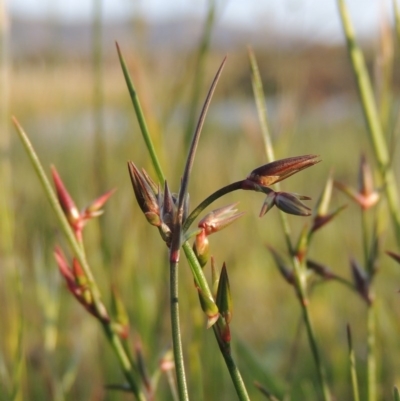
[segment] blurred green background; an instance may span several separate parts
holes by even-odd
[[[104,384],[122,383],[122,375],[97,322],[88,315],[66,290],[53,257],[55,243],[67,247],[29,161],[9,122],[14,114],[27,131],[45,167],[55,165],[78,206],[82,208],[108,188],[118,189],[106,206],[104,215],[89,225],[84,234],[88,257],[107,303],[110,285],[115,285],[124,301],[130,316],[132,344],[141,341],[149,373],[155,371],[163,355],[171,345],[169,321],[167,249],[156,231],[148,225],[134,199],[126,164],[129,159],[155,177],[138,127],[113,42],[118,41],[136,86],[171,189],[178,189],[186,154],[188,133],[193,132],[192,112],[195,121],[214,74],[226,53],[229,57],[207,116],[189,188],[192,208],[217,188],[243,178],[266,160],[253,94],[246,45],[252,45],[260,68],[277,159],[309,153],[319,154],[324,162],[285,181],[282,189],[311,196],[314,205],[331,171],[338,180],[356,186],[358,163],[362,152],[375,166],[344,40],[318,40],[318,34],[297,35],[295,27],[280,30],[270,19],[251,30],[220,22],[229,2],[205,2],[203,13],[159,22],[133,12],[123,20],[107,20],[100,0],[95,3],[89,19],[66,23],[50,11],[39,19],[14,13],[3,3],[1,49],[1,159],[0,196],[2,200],[0,250],[0,399],[6,399],[14,387],[19,400],[128,400],[130,395],[105,390]],[[211,251],[220,267],[226,261],[233,295],[234,311],[232,324],[234,352],[253,400],[263,398],[251,383],[256,379],[272,390],[292,387],[293,400],[317,399],[314,367],[295,294],[279,274],[266,247],[266,243],[285,253],[285,241],[276,209],[261,219],[257,217],[264,198],[259,193],[235,192],[217,203],[216,207],[237,201],[246,215],[229,228],[211,238]],[[329,383],[337,400],[351,399],[345,324],[351,324],[359,371],[361,394],[365,397],[366,308],[360,297],[334,281],[315,287],[310,308]],[[194,400],[230,400],[236,397],[211,331],[206,329],[189,269],[183,260],[180,268],[183,338],[191,393]],[[377,31],[361,40],[393,155],[395,173],[400,167],[396,144],[399,85],[399,54],[390,9],[376,15]],[[389,399],[393,386],[400,383],[399,266],[382,252],[376,286],[378,367],[380,399]],[[331,208],[348,202],[350,207],[316,236],[309,257],[328,265],[338,274],[351,280],[349,257],[362,260],[361,221],[358,208],[334,190]],[[397,250],[384,201],[377,206],[382,228],[382,250]],[[309,218],[289,217],[294,241]],[[166,378],[161,376],[156,399],[172,400]],[[23,339],[18,341],[21,323]]]

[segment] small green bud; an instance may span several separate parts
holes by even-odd
[[[225,320],[228,325],[231,321],[232,315],[232,298],[231,296],[229,280],[225,263],[224,262],[221,272],[218,287],[216,299],[216,303],[220,312],[220,313]]]

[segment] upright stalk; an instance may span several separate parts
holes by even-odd
[[[45,173],[42,165],[29,139],[23,129],[14,117],[13,121],[21,140],[30,159],[47,197],[55,213],[61,228],[64,233],[73,252],[80,264],[84,272],[87,279],[87,285],[90,290],[93,297],[94,306],[99,315],[102,316],[104,312],[104,307],[101,299],[101,295],[98,287],[88,263],[82,245],[77,239],[59,203],[56,195]],[[138,378],[137,369],[132,362],[125,350],[118,334],[114,331],[111,320],[100,320],[105,334],[115,353],[119,362],[121,368],[130,386],[138,401],[146,401],[145,396],[139,386],[137,378]]]
[[[374,308],[375,300],[372,298],[370,303],[367,304],[367,377],[368,401],[377,401],[377,383],[376,360],[376,348],[375,350],[376,337],[375,306]],[[368,274],[369,286],[372,287],[374,278],[372,270],[372,266],[370,266],[369,255],[367,213],[364,209],[361,210],[362,218],[362,229],[363,243],[365,262],[364,261]]]
[[[294,269],[296,280],[296,287],[301,306],[303,317],[306,327],[307,334],[310,346],[316,366],[317,372],[322,398],[325,401],[331,401],[331,396],[326,381],[326,377],[320,356],[316,339],[308,308],[309,302],[306,293],[305,285],[306,285],[305,267],[300,265],[297,258],[293,258],[294,262]]]
[[[170,306],[171,310],[170,312],[173,348],[175,367],[178,388],[179,398],[180,401],[184,401],[189,400],[185,371],[182,344],[180,325],[179,304],[178,268],[178,261],[171,258],[170,263]]]
[[[376,341],[375,334],[376,329],[375,326],[375,312],[374,301],[372,304],[368,306],[368,310],[367,337],[367,365],[368,401],[376,401],[377,399],[376,369],[375,346]]]
[[[137,371],[124,347],[118,334],[116,334],[109,322],[102,322],[103,330],[119,362],[120,366],[127,381],[128,382],[132,392],[135,396],[138,401],[147,401],[145,396],[139,386],[137,378]]]
[[[229,349],[225,348],[219,344],[221,352],[235,388],[237,394],[240,401],[250,401],[246,388],[239,370],[232,356],[230,348]],[[214,325],[213,328],[216,337],[218,340],[218,336],[216,332],[216,328]]]
[[[391,215],[397,242],[400,247],[400,212],[398,194],[396,182],[390,159],[389,154],[376,103],[372,87],[363,55],[356,42],[354,32],[349,13],[344,0],[338,0],[339,9],[342,21],[343,28],[346,36],[347,45],[351,61],[357,84],[359,94],[371,142],[382,178]]]
[[[302,310],[303,318],[305,323],[309,342],[316,366],[321,391],[324,401],[329,401],[331,397],[326,381],[324,370],[321,361],[314,331],[308,309],[308,301],[306,293],[306,284],[305,267],[301,266],[298,260],[294,255],[293,246],[291,242],[290,233],[291,232],[287,217],[285,213],[280,210],[280,215],[285,238],[289,254],[292,258],[296,280],[296,287]],[[265,147],[265,151],[268,161],[274,161],[274,153],[271,135],[268,123],[268,116],[265,101],[265,96],[257,62],[253,51],[249,48],[249,56],[252,73],[252,80],[253,92],[255,99]],[[280,190],[280,183],[274,185]]]
[[[0,96],[0,186],[1,190],[0,203],[0,255],[5,263],[8,271],[14,270],[11,267],[13,255],[14,227],[14,217],[12,211],[12,171],[10,159],[10,143],[9,120],[9,89],[10,75],[9,34],[9,21],[4,0],[0,0]]]
[[[257,61],[253,51],[250,47],[248,50],[252,74],[251,78],[252,80],[252,86],[259,120],[262,133],[262,137],[264,142],[265,152],[268,162],[274,161],[275,157],[270,128],[266,102],[265,99],[265,95]],[[290,232],[291,232],[287,216],[284,212],[280,211],[279,213],[286,242],[289,253],[293,255],[293,248],[290,237]],[[277,190],[279,191],[281,187],[279,183],[275,183]]]
[[[352,339],[350,327],[351,326],[347,325],[347,336],[349,349],[349,353],[350,371],[352,387],[353,395],[353,401],[360,401],[359,394],[358,380],[357,375],[356,364],[356,360],[354,351],[352,343]]]

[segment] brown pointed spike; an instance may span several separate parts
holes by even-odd
[[[310,154],[311,155],[306,155],[287,158],[275,161],[264,165],[253,170],[247,178],[249,180],[264,186],[268,186],[283,180],[302,170],[320,162],[319,156]]]

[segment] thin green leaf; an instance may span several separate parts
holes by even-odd
[[[251,47],[248,47],[248,52],[252,74],[251,77],[253,92],[255,100],[263,138],[265,147],[265,152],[267,156],[267,161],[270,162],[274,161],[275,159],[271,136],[268,121],[268,115],[265,101],[265,97],[261,78],[259,70],[257,61],[254,53]]]
[[[130,95],[135,111],[142,134],[144,140],[149,153],[158,178],[160,182],[164,185],[165,178],[154,147],[150,134],[148,130],[147,125],[137,93],[135,88],[130,77],[125,61],[123,57],[118,42],[116,44],[118,55],[125,79]]]
[[[194,159],[203,125],[205,120],[206,114],[211,101],[212,97],[226,61],[227,57],[225,56],[215,76],[205,100],[192,140],[188,154],[184,171],[181,185],[179,193],[178,210],[178,215],[180,215],[183,207],[183,203],[186,195],[189,182],[190,174],[194,163]]]
[[[199,44],[193,74],[194,84],[193,82],[193,87],[188,114],[188,119],[185,134],[185,150],[189,144],[194,129],[196,112],[199,104],[201,90],[204,83],[204,76],[205,64],[210,47],[212,31],[215,24],[216,10],[216,0],[209,0],[209,3],[207,15],[204,25],[203,33]]]

